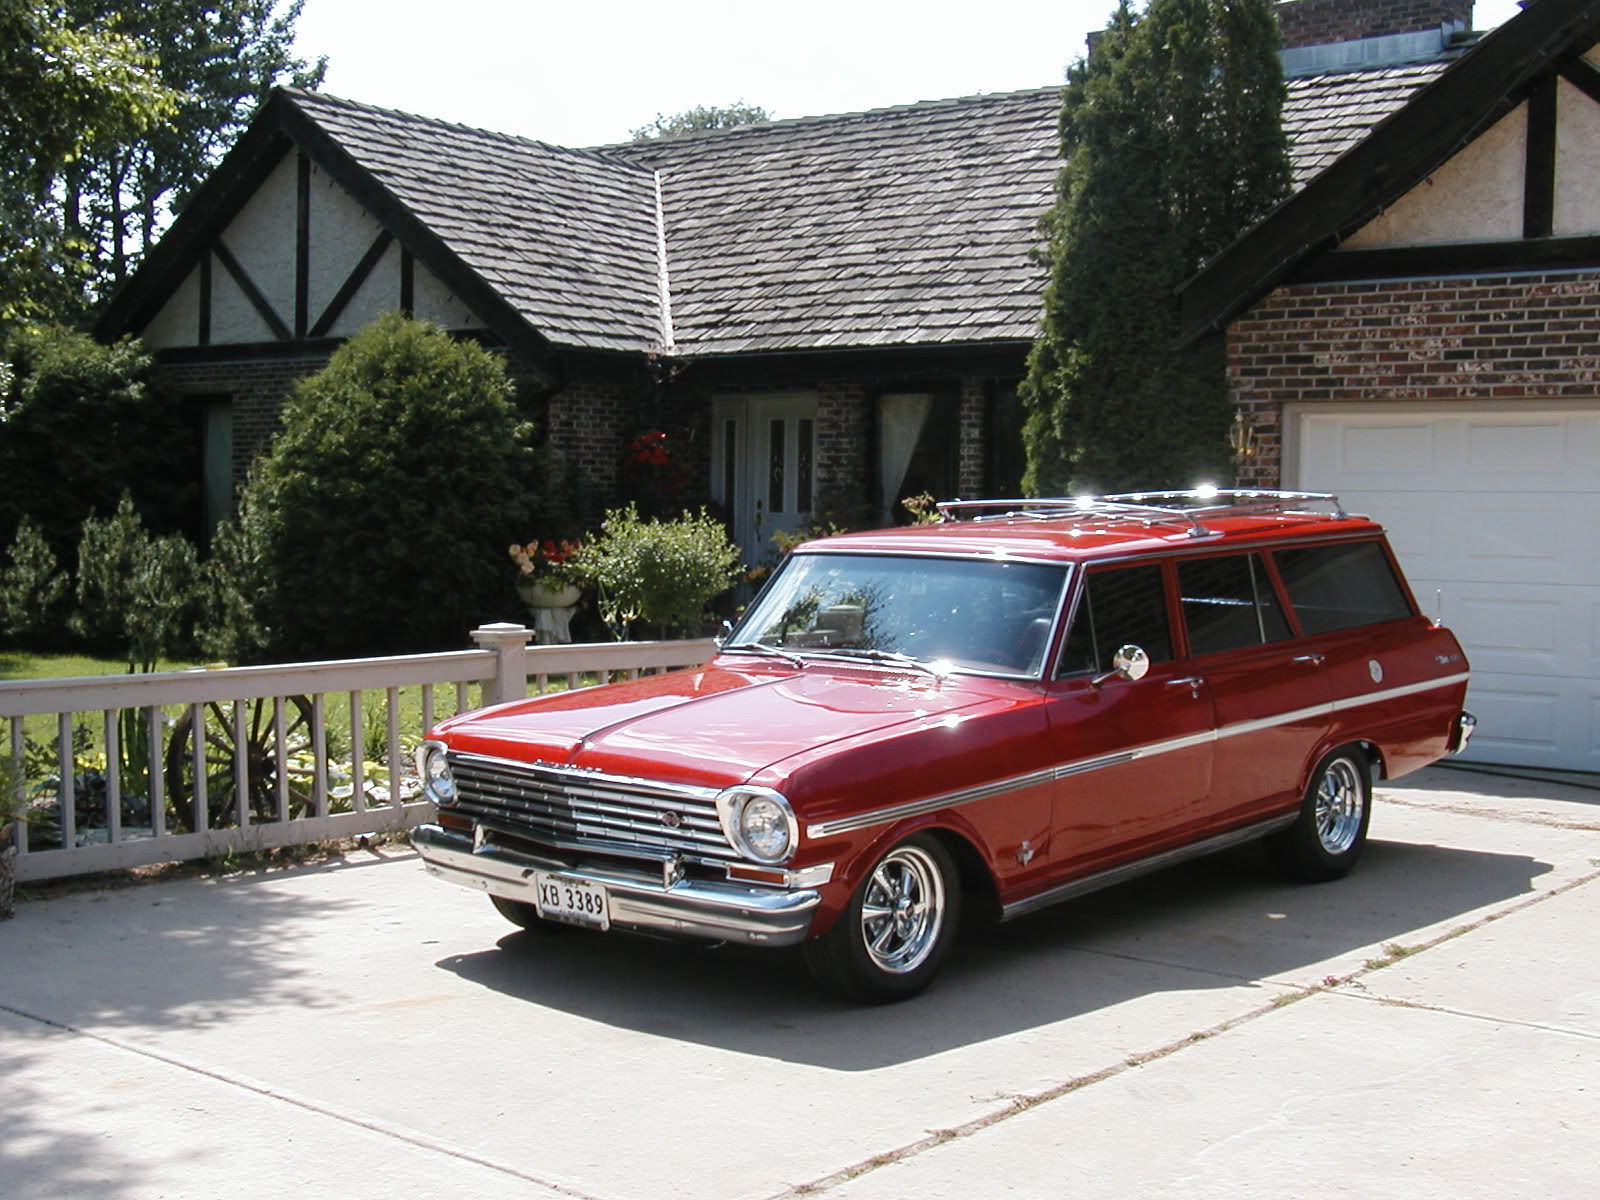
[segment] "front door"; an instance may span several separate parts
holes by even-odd
[[[797,530],[809,522],[815,502],[816,397],[809,394],[782,395],[719,399],[714,406],[713,496],[728,509],[746,562],[753,565],[775,560],[779,552],[771,540],[775,533]]]

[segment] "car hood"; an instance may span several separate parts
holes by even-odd
[[[858,745],[876,734],[928,724],[994,698],[997,681],[964,676],[935,676],[889,669],[808,665],[802,670],[778,665],[769,672],[715,666],[503,705],[450,719],[434,730],[452,749],[518,760],[577,766],[622,775],[716,787],[740,783],[790,757],[846,740]]]

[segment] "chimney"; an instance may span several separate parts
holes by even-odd
[[[1473,0],[1280,0],[1274,5],[1280,31],[1285,73],[1292,75],[1436,58],[1459,35],[1471,29]]]
[[[1275,6],[1283,47],[1287,49],[1438,29],[1445,24],[1470,29],[1473,0],[1281,0]]]

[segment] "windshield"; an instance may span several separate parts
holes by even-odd
[[[887,555],[814,553],[791,555],[725,644],[731,651],[742,643],[786,650],[792,654],[835,654],[847,657],[906,657],[923,662],[945,661],[955,668],[993,674],[1036,676],[1040,671],[1067,577],[1066,566],[987,559],[953,559]]]

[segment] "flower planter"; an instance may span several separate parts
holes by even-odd
[[[517,588],[520,599],[532,608],[569,608],[576,604],[582,592],[579,587],[549,578],[524,577],[517,580]]]

